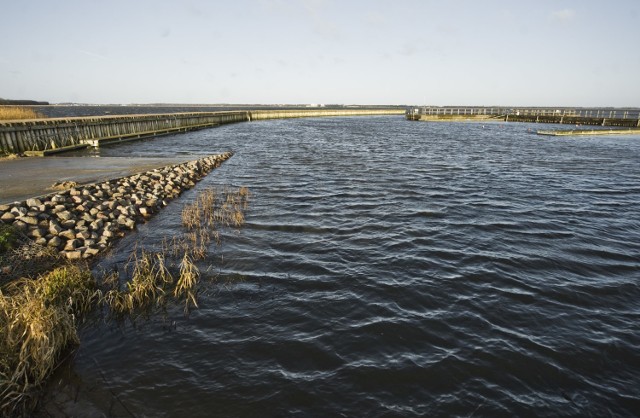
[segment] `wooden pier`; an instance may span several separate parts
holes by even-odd
[[[538,130],[537,133],[539,135],[550,136],[583,136],[606,135],[640,135],[640,128],[638,129],[628,128],[630,129],[617,128],[619,129],[597,129],[583,130],[579,129],[571,130]]]
[[[407,120],[435,122],[475,122],[495,121],[583,125],[600,126],[610,126],[632,128],[640,128],[640,111],[636,109],[573,109],[563,108],[559,109],[543,108],[515,108],[493,107],[419,107],[407,110],[406,115]]]
[[[0,121],[0,153],[28,153],[32,155],[42,155],[89,146],[98,147],[114,143],[212,127],[224,124],[267,119],[308,117],[343,116],[403,115],[404,109],[295,109],[293,110],[254,110],[132,115],[120,115],[4,121]]]

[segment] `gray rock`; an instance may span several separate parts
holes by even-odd
[[[54,236],[48,241],[47,245],[51,247],[58,248],[60,248],[61,247],[63,243],[59,236]]]
[[[84,250],[83,257],[84,258],[86,258],[96,256],[101,251],[97,248],[92,247],[88,247]]]
[[[91,236],[90,232],[86,231],[81,231],[77,233],[75,237],[78,239],[85,240],[90,238]]]
[[[56,204],[52,210],[53,215],[54,214],[64,211],[66,211],[66,207],[67,206],[63,205]]]
[[[34,198],[30,198],[32,199],[27,199],[26,202],[25,202],[28,207],[37,207],[41,205],[42,205],[42,201],[40,199]]]
[[[39,221],[37,217],[31,216],[23,216],[18,219],[20,220],[26,224],[29,225],[33,226],[38,225]]]
[[[24,207],[20,206],[15,206],[11,209],[11,213],[12,213],[18,217],[27,215],[28,211],[28,209]]]
[[[54,221],[50,221],[49,224],[49,232],[53,235],[58,235],[63,230],[61,226],[56,222]]]
[[[16,219],[16,215],[10,212],[6,212],[0,217],[0,221],[1,220],[6,223],[10,223],[14,221]]]
[[[69,260],[78,260],[82,259],[82,252],[77,250],[72,250],[74,251],[63,251],[61,254]]]
[[[76,233],[74,230],[66,229],[68,230],[64,230],[58,234],[58,236],[65,239],[66,240],[71,240],[75,239],[76,235]]]
[[[40,228],[33,228],[28,230],[27,236],[31,237],[32,238],[41,238],[45,236],[46,235],[46,231]]]
[[[152,214],[153,213],[151,209],[143,206],[138,209],[139,213],[144,217],[150,217]]]
[[[69,220],[73,218],[73,216],[70,211],[64,210],[66,211],[58,212],[56,215],[60,220],[65,221]]]
[[[23,222],[19,220],[15,220],[12,225],[19,231],[24,232],[26,232],[28,229],[28,225]]]
[[[67,202],[67,198],[65,196],[61,195],[55,195],[51,198],[51,202],[58,204],[66,203]]]
[[[81,246],[80,240],[75,239],[71,239],[66,242],[64,249],[66,251],[71,251],[76,249]]]
[[[97,219],[99,220],[96,220],[89,225],[89,229],[93,231],[96,231],[102,229],[104,222],[102,219]]]
[[[60,223],[63,228],[68,229],[74,228],[76,224],[76,222],[74,219],[70,219],[70,220],[63,221]]]

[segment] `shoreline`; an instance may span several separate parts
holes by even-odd
[[[101,182],[72,187],[70,189],[12,203],[0,205],[0,221],[13,227],[28,237],[37,244],[54,249],[64,258],[71,260],[87,259],[99,255],[127,231],[135,229],[136,225],[152,216],[186,190],[194,187],[196,183],[233,155],[229,152],[206,157]]]
[[[50,158],[27,158],[17,157],[0,159],[0,204],[6,204],[34,197],[42,197],[60,190],[52,188],[54,184],[59,183],[75,184],[82,186],[111,180],[171,165],[184,163],[190,160],[186,157],[73,157],[58,156]]]

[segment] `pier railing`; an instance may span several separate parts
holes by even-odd
[[[424,106],[422,107],[415,107],[408,110],[408,114],[419,115],[432,115],[471,116],[476,115],[499,116],[513,115],[514,116],[566,116],[592,118],[636,119],[640,118],[640,109],[619,109],[597,108],[530,108],[508,107],[446,107]]]
[[[503,107],[414,107],[407,110],[406,118],[410,120],[435,121],[481,121],[496,120],[510,122],[546,123],[586,125],[612,126],[634,128],[640,127],[640,109],[582,108],[525,108]]]

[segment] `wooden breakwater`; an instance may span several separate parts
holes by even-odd
[[[62,150],[82,146],[98,146],[110,143],[211,127],[227,123],[241,122],[248,120],[247,112],[215,112],[201,113],[189,113],[103,116],[0,121],[0,151],[7,153],[20,153],[33,151]]]
[[[640,127],[640,113],[636,110],[614,109],[573,109],[523,108],[479,107],[462,108],[458,107],[425,107],[409,109],[406,113],[406,119],[416,121],[443,122],[476,122],[493,121],[564,124],[636,128]]]
[[[605,135],[640,135],[640,128],[638,129],[631,128],[627,129],[617,128],[619,129],[603,129],[577,130],[538,130],[537,135],[552,136],[582,136]]]
[[[4,121],[0,121],[0,153],[22,153],[41,155],[89,146],[97,147],[113,143],[218,126],[222,124],[259,120],[285,118],[346,116],[400,115],[404,113],[404,109],[299,109],[295,110],[257,110],[134,115],[119,115]]]
[[[329,117],[352,116],[366,116],[389,115],[404,115],[405,109],[295,109],[293,110],[255,110],[249,112],[251,120],[260,120],[273,119],[290,118],[313,117]]]

